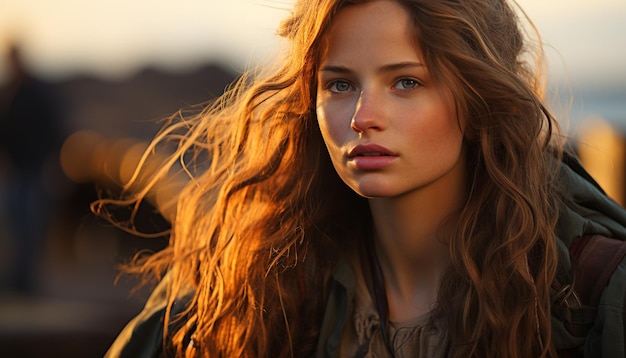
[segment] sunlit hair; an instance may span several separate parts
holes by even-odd
[[[558,140],[558,126],[542,101],[541,49],[525,39],[520,22],[512,6],[503,0],[437,1],[402,1],[413,15],[418,42],[422,49],[427,66],[434,76],[452,91],[458,113],[466,120],[465,144],[468,150],[470,174],[470,197],[460,216],[456,233],[449,241],[453,265],[441,281],[437,312],[446,319],[452,344],[452,357],[536,357],[557,356],[551,347],[550,289],[557,265],[554,228],[557,216],[557,189],[554,177],[560,151]]]
[[[369,220],[366,200],[351,192],[334,173],[315,118],[316,72],[322,51],[323,36],[340,8],[364,1],[301,0],[278,31],[291,45],[274,70],[244,75],[225,95],[200,114],[172,121],[155,140],[145,158],[161,147],[175,146],[175,152],[131,200],[141,201],[161,178],[178,171],[189,175],[189,182],[178,197],[168,248],[129,266],[128,271],[170,275],[170,305],[187,286],[196,288],[183,316],[166,319],[166,347],[180,356],[274,357],[310,355],[315,348],[330,275],[341,250],[359,244],[353,239],[366,236],[363,223]],[[534,62],[542,53],[533,54],[521,31],[518,17],[506,0],[399,0],[412,15],[417,41],[431,75],[451,90],[458,115],[467,122],[465,138],[470,171],[470,198],[460,214],[458,229],[449,239],[452,263],[443,280],[435,313],[448,325],[452,357],[555,357],[550,342],[550,288],[556,265],[554,228],[556,215],[552,162],[559,151],[550,142],[557,125],[543,104],[541,82]],[[187,343],[192,336],[193,348]]]

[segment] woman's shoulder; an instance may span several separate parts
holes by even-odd
[[[626,357],[624,337],[624,308],[626,298],[626,210],[608,196],[577,159],[570,155],[564,155],[559,174],[562,198],[556,230],[559,265],[556,283],[566,290],[557,290],[553,311],[553,339],[557,348],[566,349],[584,350],[585,356],[602,357]]]
[[[158,356],[159,352],[163,349],[163,336],[165,320],[169,298],[168,294],[171,277],[167,274],[155,288],[150,296],[141,312],[131,320],[121,331],[105,355],[105,358],[134,358],[153,357]],[[193,293],[192,289],[187,289],[182,292],[174,302],[170,311],[170,317],[173,317],[184,310]]]

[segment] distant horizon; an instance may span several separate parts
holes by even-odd
[[[175,3],[161,0],[94,0],[79,2],[72,0],[0,0],[0,84],[3,80],[3,42],[15,39],[22,44],[27,63],[36,74],[50,81],[61,81],[79,76],[115,82],[126,80],[149,68],[173,74],[183,74],[211,64],[221,66],[237,73],[278,56],[280,40],[276,35],[276,28],[288,13],[294,0],[237,0],[221,1],[199,0],[181,0]],[[548,67],[548,94],[559,94],[557,107],[568,108],[573,119],[599,114],[626,127],[626,37],[626,0],[597,0],[592,3],[586,0],[517,0],[538,28],[543,41]]]
[[[112,76],[100,73],[89,68],[79,69],[72,69],[56,74],[51,75],[34,69],[32,73],[40,79],[54,83],[59,82],[70,81],[77,78],[84,78],[97,80],[107,82],[122,82],[133,78],[145,72],[150,72],[154,71],[171,75],[181,75],[195,72],[210,67],[215,66],[237,75],[255,64],[251,63],[246,64],[234,61],[226,56],[217,57],[194,61],[182,66],[154,63],[147,62],[121,72],[118,75]],[[566,79],[553,77],[548,70],[547,82],[548,88],[557,91],[569,91],[589,93],[617,93],[626,95],[626,77],[614,77],[608,81],[574,82],[570,82]]]
[[[0,0],[0,82],[4,71],[2,43],[15,39],[23,45],[27,61],[37,73],[47,78],[60,78],[87,73],[100,77],[123,78],[145,67],[163,68],[172,71],[184,71],[186,67],[197,67],[209,62],[219,62],[240,71],[275,54],[280,43],[275,31],[282,19],[287,16],[294,0],[231,0],[227,1],[183,0],[177,2],[146,0],[92,0],[85,2],[70,0]],[[567,81],[574,87],[609,85],[620,85],[626,81],[626,14],[626,0],[597,0],[592,3],[585,0],[517,0],[535,23],[545,43],[551,81],[561,83]]]
[[[601,117],[620,128],[626,133],[626,82],[600,86],[580,85],[576,86],[550,81],[547,90],[548,103],[554,110],[557,118],[567,118],[574,127],[589,119]],[[87,72],[81,73],[75,72],[65,78],[45,79],[54,85],[62,85],[76,81],[91,81],[105,85],[122,85],[126,82],[130,83],[139,80],[146,75],[149,79],[156,75],[166,78],[187,77],[209,70],[216,69],[232,75],[235,79],[241,72],[218,60],[209,60],[195,66],[180,68],[171,68],[148,64],[122,77],[115,77],[99,76],[95,73]]]

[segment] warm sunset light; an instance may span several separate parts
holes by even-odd
[[[4,41],[17,41],[23,46],[30,63],[46,76],[62,77],[73,72],[92,72],[102,76],[122,77],[147,64],[181,70],[213,59],[224,60],[240,71],[249,61],[254,62],[266,55],[274,45],[276,28],[289,9],[290,1],[280,0],[240,0],[218,1],[209,0],[159,1],[138,0],[130,2],[122,0],[105,1],[101,0],[85,1],[8,0],[0,2],[0,59]]]
[[[140,0],[129,2],[121,0],[105,1],[101,0],[87,1],[6,0],[0,3],[0,42],[17,39],[24,47],[30,64],[43,74],[54,77],[64,76],[74,72],[90,72],[105,76],[119,77],[131,73],[146,63],[172,69],[182,69],[199,64],[210,59],[220,59],[239,69],[262,58],[273,51],[277,42],[275,30],[290,8],[293,0],[231,0],[227,1],[187,0],[177,2]],[[547,45],[552,71],[560,79],[596,81],[626,80],[626,46],[623,35],[626,31],[626,3],[622,0],[600,0],[592,2],[579,0],[520,0],[519,3],[536,23]]]
[[[624,205],[624,190],[626,162],[625,158],[626,148],[626,142],[622,133],[616,128],[602,118],[592,118],[581,128],[578,140],[579,155],[582,162],[589,172],[605,190],[610,197]]]
[[[296,349],[337,346],[343,353],[368,349],[352,330],[318,327],[331,321],[319,310],[341,302],[344,317],[355,318],[354,326],[368,326],[368,346],[385,349],[384,337],[405,347],[430,353],[440,340],[477,343],[448,347],[451,355],[468,356],[453,349],[474,349],[475,355],[497,348],[511,354],[520,348],[548,354],[549,337],[575,355],[569,340],[579,316],[560,322],[556,314],[579,313],[595,334],[623,321],[618,309],[624,297],[607,297],[599,306],[589,306],[577,288],[595,282],[589,263],[605,263],[604,256],[585,254],[585,260],[562,260],[568,246],[583,234],[626,239],[626,178],[626,0],[505,0],[519,5],[537,28],[542,44],[521,12],[517,18],[504,3],[450,2],[452,9],[434,22],[432,58],[465,56],[462,68],[455,60],[432,71],[428,66],[393,66],[398,63],[421,62],[413,37],[405,36],[419,16],[393,2],[369,2],[330,12],[311,5],[302,20],[289,23],[298,34],[318,33],[322,23],[332,29],[315,40],[312,52],[321,54],[304,73],[275,32],[297,0],[0,0],[0,344],[2,357],[102,357],[118,336],[137,340],[141,350],[163,356],[176,347],[189,354],[210,353],[213,343],[240,348],[238,338],[259,349],[272,346],[294,356],[311,356]],[[538,112],[534,84],[510,69],[528,53],[512,53],[520,37],[514,26],[526,31],[524,46],[545,50],[545,97]],[[565,156],[557,184],[535,144],[550,127],[572,153]],[[307,77],[322,66],[345,66],[352,78]],[[366,127],[370,130],[393,129],[374,140],[358,129],[356,118],[385,120]],[[592,188],[574,157],[578,159],[616,204]],[[614,336],[580,338],[574,340],[606,348]],[[469,318],[448,334],[439,326],[467,314]],[[269,65],[286,66],[269,79],[255,76]],[[367,200],[345,193],[337,179],[354,185]],[[315,345],[314,334],[333,331],[341,336]],[[486,52],[457,51],[457,45],[474,49],[475,40],[489,44]],[[393,305],[374,303],[363,292],[378,289],[374,298],[391,298]],[[483,100],[481,113],[465,95],[471,90]],[[166,281],[145,307],[147,297],[162,276]],[[518,326],[499,333],[511,312]],[[462,119],[450,102],[468,104]],[[277,356],[272,351],[222,356]],[[609,266],[623,277],[624,259]],[[329,294],[334,290],[357,295],[341,299]],[[385,306],[388,314],[390,332],[382,331]],[[485,58],[502,60],[490,72]],[[338,93],[341,81],[357,90]],[[470,169],[467,161],[476,157],[482,166]],[[591,308],[599,315],[593,326],[589,323]],[[339,177],[331,170],[325,155],[329,153]],[[623,292],[615,278],[610,293]],[[128,266],[147,257],[147,266]],[[451,45],[449,38],[465,39]]]
[[[103,143],[103,138],[97,133],[93,131],[80,131],[73,134],[66,139],[61,149],[60,158],[62,170],[68,178],[77,183],[83,183],[92,182],[98,175],[97,163],[99,162],[98,155],[98,147]]]

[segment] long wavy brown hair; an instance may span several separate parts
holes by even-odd
[[[314,352],[333,266],[343,250],[359,243],[349,239],[364,234],[362,222],[370,220],[366,201],[349,190],[334,172],[317,126],[315,112],[316,80],[324,34],[340,8],[367,1],[327,0],[300,0],[279,31],[290,43],[277,66],[245,74],[225,95],[198,114],[173,120],[155,139],[145,157],[146,163],[156,148],[174,146],[174,151],[146,183],[128,199],[140,202],[164,176],[183,172],[190,180],[179,194],[168,247],[152,256],[141,258],[128,267],[128,271],[158,276],[168,273],[170,309],[176,297],[191,286],[193,294],[183,313],[165,320],[165,345],[178,356],[272,357],[308,356]],[[452,90],[458,112],[467,122],[465,138],[471,178],[469,200],[461,212],[458,227],[449,243],[452,262],[442,281],[435,316],[447,323],[451,357],[555,357],[550,334],[550,288],[556,269],[554,225],[558,217],[553,172],[561,149],[553,143],[558,126],[542,101],[541,48],[527,39],[518,10],[505,0],[397,0],[412,14],[415,36],[430,72]],[[141,178],[141,165],[135,178]]]

